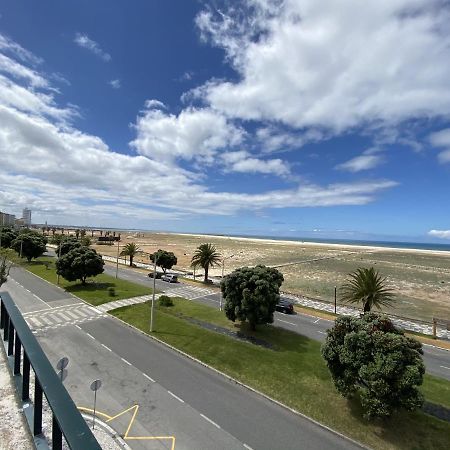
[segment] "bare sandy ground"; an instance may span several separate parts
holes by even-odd
[[[434,316],[449,319],[450,303],[450,252],[430,250],[401,249],[371,246],[316,243],[308,242],[205,235],[199,234],[151,233],[137,232],[130,233],[122,232],[119,253],[128,242],[135,242],[143,253],[136,257],[136,261],[149,262],[148,255],[161,248],[175,253],[178,259],[176,269],[191,271],[190,262],[197,247],[201,244],[207,242],[213,243],[224,259],[220,264],[210,270],[210,276],[221,276],[223,265],[224,275],[239,267],[261,264],[276,267],[283,273],[285,280],[282,287],[284,291],[328,301],[334,301],[334,287],[337,286],[339,297],[339,288],[345,281],[349,273],[360,267],[375,267],[381,275],[386,276],[389,286],[395,291],[397,302],[388,312],[408,317],[429,320]],[[117,246],[93,245],[100,253],[111,256],[117,256]]]

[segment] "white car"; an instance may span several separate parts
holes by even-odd
[[[161,280],[164,281],[171,283],[177,283],[178,281],[178,276],[174,274],[166,274],[161,276]]]

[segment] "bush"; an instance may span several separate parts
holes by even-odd
[[[109,286],[108,290],[107,288],[108,294],[110,297],[114,297],[116,295],[115,290],[115,288],[111,286],[110,288]]]
[[[165,307],[170,307],[174,305],[173,301],[169,296],[163,295],[159,298],[159,305]]]
[[[403,408],[410,411],[422,407],[423,397],[418,388],[422,383],[425,368],[422,358],[423,351],[421,343],[407,336],[393,325],[389,318],[371,313],[367,313],[358,318],[346,316],[337,318],[334,327],[328,330],[326,340],[322,347],[322,354],[326,362],[337,390],[344,396],[348,398],[355,396],[359,397],[367,418],[378,417],[389,417],[395,410]]]

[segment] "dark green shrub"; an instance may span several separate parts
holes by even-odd
[[[116,295],[115,290],[115,288],[111,286],[112,287],[108,287],[107,292],[108,290],[108,294],[110,297],[114,297]]]
[[[174,305],[173,301],[169,296],[163,295],[159,298],[159,305],[165,307],[169,307]]]

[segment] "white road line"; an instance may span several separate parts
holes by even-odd
[[[58,313],[59,317],[60,317],[64,320],[69,321],[71,320],[70,317],[69,317],[65,314],[61,312]]]
[[[450,370],[450,367],[442,366],[439,367],[449,370]]]
[[[32,318],[27,318],[27,320],[30,324],[31,321],[31,325],[39,327],[41,326],[41,322],[37,318],[31,317]]]
[[[132,364],[123,358],[121,358],[122,361],[131,366]]]
[[[53,325],[53,322],[46,317],[42,316],[40,319],[44,322],[44,324],[48,326],[49,325]]]
[[[155,382],[155,380],[151,378],[151,377],[144,373],[143,372],[143,376],[152,382]]]
[[[244,443],[243,444],[244,448],[246,448],[248,450],[253,450],[250,446]]]
[[[219,429],[221,429],[221,427],[216,423],[210,419],[206,416],[200,413],[201,416],[206,420]]]
[[[316,323],[315,324],[317,323],[322,319],[318,318],[317,320],[312,323]]]
[[[173,393],[169,390],[167,392],[176,399],[182,403],[184,403],[184,400],[183,400],[179,397]]]
[[[91,339],[95,340],[95,339],[90,333],[86,333],[88,337],[89,336]]]
[[[73,319],[77,319],[80,317],[77,315],[72,311],[66,311],[67,316],[68,315]]]
[[[80,330],[82,330],[80,326],[75,324],[74,326]]]
[[[290,322],[280,319],[276,319],[277,321],[281,322],[295,326],[297,326],[297,324]]]
[[[318,333],[322,334],[326,334],[326,332],[321,331],[317,330]]]
[[[110,348],[103,344],[101,344],[105,349],[111,352],[112,350]]]

